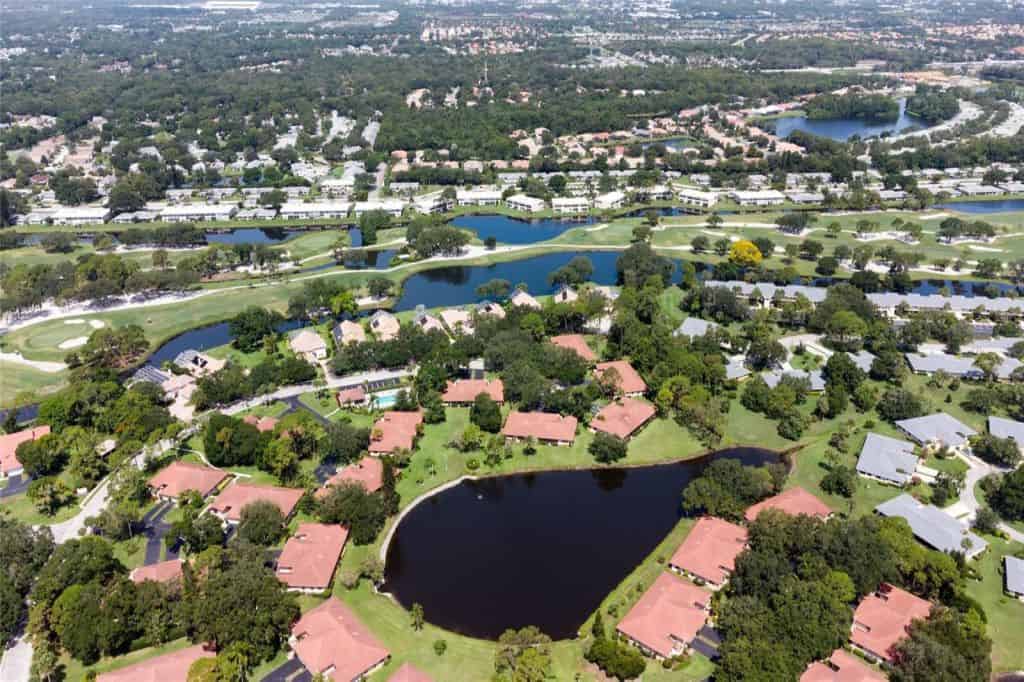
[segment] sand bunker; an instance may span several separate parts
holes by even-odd
[[[88,337],[81,336],[66,340],[59,344],[58,348],[65,350],[80,347],[86,344],[88,340]]]

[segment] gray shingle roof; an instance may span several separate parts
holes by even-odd
[[[931,374],[941,370],[953,376],[969,378],[982,378],[984,373],[975,364],[975,358],[951,355],[946,353],[931,353],[927,354],[907,353],[906,358],[914,372]],[[1013,371],[1023,363],[1013,357],[1004,357],[1001,362],[995,369],[995,375],[1001,379],[1009,379]]]
[[[735,356],[729,358],[726,367],[726,377],[730,380],[739,379],[747,376],[750,374],[750,370],[745,366],[745,356]]]
[[[856,468],[858,472],[900,485],[906,484],[912,477],[918,463],[918,459],[914,452],[915,445],[909,442],[873,433],[868,433],[860,453]]]
[[[865,350],[861,350],[856,353],[849,353],[850,358],[858,368],[865,372],[870,372],[871,366],[876,356]]]
[[[774,298],[777,291],[781,291],[781,296],[786,299],[794,299],[800,293],[814,303],[824,301],[827,294],[827,288],[801,285],[791,285],[779,286],[772,283],[764,282],[750,283],[742,281],[729,281],[709,280],[704,282],[704,286],[719,287],[725,287],[738,291],[741,295],[750,296],[755,290],[759,291],[765,300],[770,300]]]
[[[169,378],[169,374],[152,365],[148,364],[139,368],[132,376],[130,383],[141,382],[148,382],[160,385]]]
[[[1024,596],[1024,559],[1011,556],[1005,556],[1005,575],[1006,587],[1009,592]]]
[[[977,434],[975,430],[949,415],[945,413],[940,412],[934,414],[895,422],[898,427],[919,443],[924,444],[938,442],[950,447],[956,447],[965,443],[968,437]]]
[[[990,312],[1007,312],[1013,310],[1024,310],[1024,305],[1020,299],[1007,297],[991,298],[956,295],[948,296],[916,294],[917,293],[901,294],[890,292],[867,294],[868,300],[881,308],[894,308],[901,303],[905,303],[913,309],[941,310],[947,307],[952,311],[965,312],[973,311],[980,306]]]
[[[691,317],[687,317],[679,327],[674,332],[674,336],[699,337],[706,335],[709,330],[718,326],[716,323],[698,318]]]
[[[904,518],[910,526],[915,536],[925,544],[944,552],[964,552],[968,557],[972,557],[985,549],[988,543],[968,530],[966,526],[933,505],[924,505],[908,494],[903,494],[877,506],[876,511],[884,516]],[[970,542],[970,547],[965,550],[961,543],[966,537]]]
[[[988,419],[988,430],[991,435],[1001,438],[1012,438],[1019,444],[1024,446],[1024,422],[1022,422],[1000,417],[990,416]]]
[[[810,390],[815,392],[824,391],[826,382],[820,370],[806,371],[793,369],[791,370],[774,370],[763,373],[762,377],[766,383],[771,389],[776,387],[784,375],[800,378],[806,378],[810,384]]]

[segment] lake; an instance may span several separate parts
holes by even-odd
[[[899,117],[894,121],[882,123],[871,122],[855,118],[811,120],[803,116],[795,117],[783,117],[772,120],[777,137],[787,138],[793,131],[797,130],[838,141],[845,141],[856,135],[863,139],[907,130],[913,127],[923,128],[928,127],[922,120],[906,112],[906,100],[902,98],[899,100]]]
[[[249,243],[254,244],[278,244],[305,234],[308,230],[294,229],[289,229],[278,227],[268,228],[239,228],[226,231],[206,231],[205,235],[208,243],[237,244]]]
[[[572,220],[551,218],[530,220],[517,219],[502,215],[466,215],[453,218],[451,225],[474,231],[482,241],[492,237],[503,244],[530,244],[551,239],[570,229],[581,227],[594,222],[593,218],[588,217]]]
[[[681,518],[681,492],[713,459],[730,458],[754,465],[777,461],[777,453],[755,448],[734,448],[684,462],[638,468],[543,472],[467,481],[424,500],[401,521],[388,548],[384,591],[390,592],[408,609],[414,602],[423,605],[426,620],[443,628],[469,636],[496,639],[505,629],[534,625],[557,640],[571,638],[600,602],[661,542]]]
[[[1007,200],[946,202],[942,204],[938,204],[933,208],[939,208],[974,214],[987,214],[1005,212],[1024,211],[1024,199],[1009,199]]]

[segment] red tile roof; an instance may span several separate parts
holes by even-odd
[[[818,498],[801,487],[794,487],[775,496],[771,497],[749,507],[745,514],[747,520],[753,522],[762,511],[768,509],[776,509],[792,516],[805,515],[826,518],[832,514],[832,510]]]
[[[395,672],[388,680],[388,682],[434,682],[432,678],[408,662],[399,667]]]
[[[550,342],[556,346],[574,351],[583,359],[589,362],[593,362],[597,359],[597,355],[588,346],[584,337],[578,334],[568,334],[555,336],[550,338]]]
[[[6,475],[13,471],[19,470],[23,467],[16,456],[17,447],[22,443],[35,440],[49,434],[51,429],[48,425],[44,425],[0,436],[0,473]]]
[[[326,590],[329,586],[348,537],[348,530],[340,525],[313,523],[304,523],[299,525],[294,536],[288,539],[277,561],[276,576],[290,588],[305,589]]]
[[[621,360],[597,363],[594,372],[599,379],[608,369],[614,369],[618,375],[617,387],[619,391],[625,394],[631,394],[642,393],[647,390],[647,385],[633,367],[627,361]]]
[[[907,629],[913,620],[927,618],[930,612],[931,606],[929,602],[899,588],[883,583],[879,588],[878,592],[865,597],[854,612],[851,642],[863,649],[888,661],[892,661],[892,649],[896,644],[907,636]]]
[[[513,411],[508,416],[502,430],[502,434],[507,437],[518,438],[532,437],[543,441],[566,442],[574,442],[577,423],[577,418],[570,416],[564,417],[558,414],[539,412],[525,412]]]
[[[371,453],[387,454],[399,450],[411,450],[414,446],[418,431],[418,426],[423,422],[422,411],[409,412],[387,411],[375,422],[372,430],[371,441],[368,448]]]
[[[261,432],[272,431],[278,423],[278,419],[268,416],[260,417],[251,414],[245,416],[243,420],[246,423],[254,426]]]
[[[289,517],[304,493],[301,489],[243,483],[237,483],[228,487],[215,498],[211,504],[211,509],[231,521],[239,521],[243,507],[257,501],[269,501],[276,505],[285,517]]]
[[[149,479],[149,484],[159,496],[177,498],[187,490],[197,490],[204,498],[214,491],[220,483],[228,477],[228,473],[219,469],[203,465],[180,461],[175,461]]]
[[[366,390],[361,386],[345,389],[338,392],[336,398],[339,405],[343,405],[355,403],[361,403],[365,401],[366,397]]]
[[[202,658],[214,657],[215,653],[204,648],[204,645],[195,645],[190,647],[166,654],[160,655],[114,671],[100,674],[96,677],[96,682],[186,682],[189,669],[194,662]]]
[[[720,585],[725,582],[735,567],[735,559],[744,549],[747,539],[747,529],[715,517],[702,517],[696,523],[684,541],[676,551],[669,564],[715,585]]]
[[[358,462],[350,464],[340,469],[324,483],[324,488],[318,491],[318,495],[329,486],[337,486],[349,482],[361,484],[369,492],[375,492],[383,486],[383,463],[379,458],[366,456]]]
[[[182,561],[179,559],[174,559],[136,568],[132,570],[129,577],[134,583],[140,583],[148,580],[158,582],[167,582],[182,578]]]
[[[486,393],[495,401],[500,403],[504,402],[504,387],[501,378],[491,381],[480,379],[461,379],[453,382],[448,381],[442,397],[443,402],[450,403],[472,403],[479,394]]]
[[[348,682],[359,678],[388,659],[389,653],[355,616],[350,609],[335,597],[331,597],[322,604],[303,615],[292,628],[293,641],[292,648],[305,667],[314,675],[331,670],[330,677],[339,682]]]
[[[648,403],[630,398],[626,398],[607,405],[599,411],[591,421],[590,425],[593,429],[613,435],[623,439],[627,438],[649,421],[655,414],[655,408]]]
[[[884,682],[888,678],[880,671],[872,667],[856,656],[843,649],[836,649],[831,655],[828,661],[820,661],[812,663],[800,678],[799,682]]]
[[[617,630],[638,643],[664,657],[671,657],[679,644],[689,644],[706,622],[711,594],[686,580],[663,571],[655,581],[617,626]]]

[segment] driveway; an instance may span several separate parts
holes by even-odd
[[[13,646],[4,650],[2,659],[0,659],[0,680],[7,682],[25,682],[29,681],[33,650],[25,635],[22,635]]]
[[[0,489],[0,498],[11,497],[26,492],[30,482],[29,477],[22,475],[13,475],[8,478],[7,484],[4,488]]]
[[[977,484],[984,478],[990,474],[997,473],[1005,473],[1010,470],[993,466],[972,455],[963,457],[970,467],[966,473],[964,487],[960,495],[960,504],[968,510],[964,518],[969,521],[973,521],[980,506],[981,506],[975,492]],[[1011,539],[1017,542],[1024,543],[1024,534],[1005,523],[1000,523],[1000,530],[1004,531]]]
[[[151,509],[142,520],[145,526],[146,544],[144,565],[150,565],[160,562],[162,558],[164,543],[164,538],[170,530],[171,526],[164,521],[164,517],[174,508],[170,502],[164,502]],[[177,551],[168,548],[166,560],[172,560],[177,558]]]
[[[312,676],[297,657],[287,661],[264,677],[261,682],[307,682],[311,680]]]

